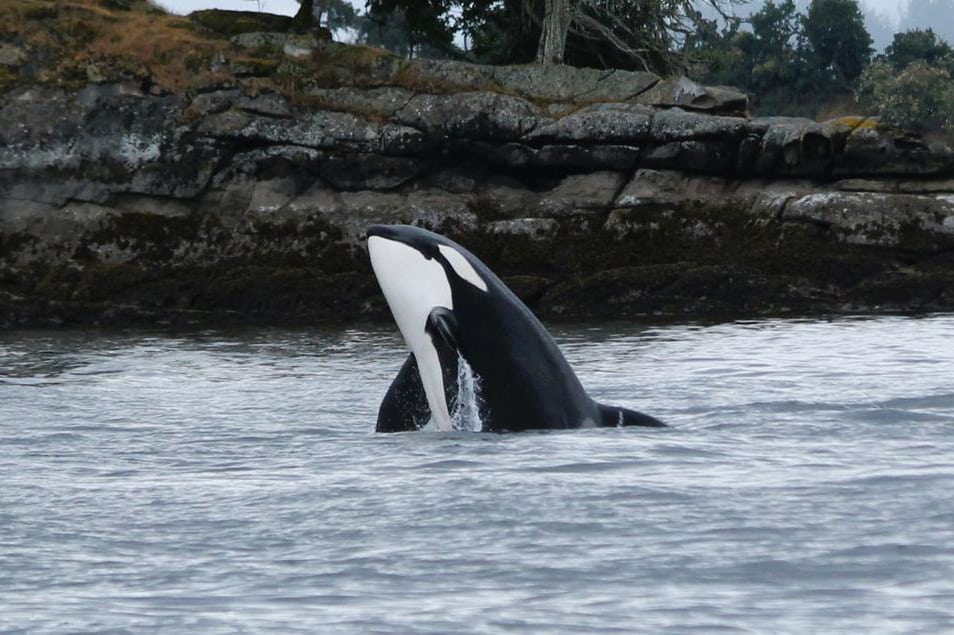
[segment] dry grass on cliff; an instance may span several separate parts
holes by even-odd
[[[205,36],[185,17],[171,15],[143,0],[75,0],[68,2],[45,0],[0,0],[0,42],[7,42],[24,50],[31,61],[26,67],[32,76],[26,79],[67,86],[84,84],[89,81],[110,81],[122,79],[134,79],[175,91],[227,79],[226,71],[212,71],[213,61],[230,47],[228,41]]]

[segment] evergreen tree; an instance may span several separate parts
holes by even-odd
[[[761,10],[752,15],[750,19],[753,34],[752,49],[753,66],[750,88],[757,93],[766,93],[794,83],[799,72],[797,54],[795,46],[800,24],[794,0],[783,0],[778,4],[768,0]]]
[[[419,40],[413,41],[408,37],[411,31],[407,28],[404,16],[401,12],[396,11],[384,17],[373,17],[367,14],[362,15],[357,18],[355,28],[357,32],[357,42],[363,44],[379,47],[401,56],[409,58],[418,57],[425,57],[433,59],[447,58],[446,52],[431,46],[427,43]]]
[[[806,69],[811,71],[812,79],[819,88],[825,84],[838,83],[852,83],[858,78],[870,60],[872,52],[872,40],[865,27],[863,16],[856,0],[812,0],[807,12],[802,19],[802,48],[807,64]]]
[[[407,42],[411,50],[426,45],[442,50],[453,51],[453,41],[456,30],[451,19],[451,10],[459,6],[451,0],[368,0],[367,16],[372,20],[383,25],[401,26],[405,32]]]

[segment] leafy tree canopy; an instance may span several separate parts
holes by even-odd
[[[884,59],[899,71],[903,69],[911,63],[920,60],[932,65],[940,65],[949,66],[954,63],[954,51],[948,43],[938,37],[931,28],[925,30],[915,29],[895,34],[892,42],[885,50]]]

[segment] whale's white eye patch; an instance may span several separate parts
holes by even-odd
[[[485,292],[488,290],[487,285],[468,260],[461,254],[450,246],[440,244],[438,248],[440,252],[452,267],[459,277]]]

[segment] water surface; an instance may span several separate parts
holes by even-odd
[[[504,435],[426,432],[376,436],[372,430],[379,401],[406,354],[391,328],[177,332],[109,331],[3,332],[0,336],[0,631],[27,632],[383,633],[604,632],[941,632],[954,623],[954,316],[663,326],[602,325],[555,328],[557,338],[592,397],[649,412],[673,425],[668,430],[606,429]]]

